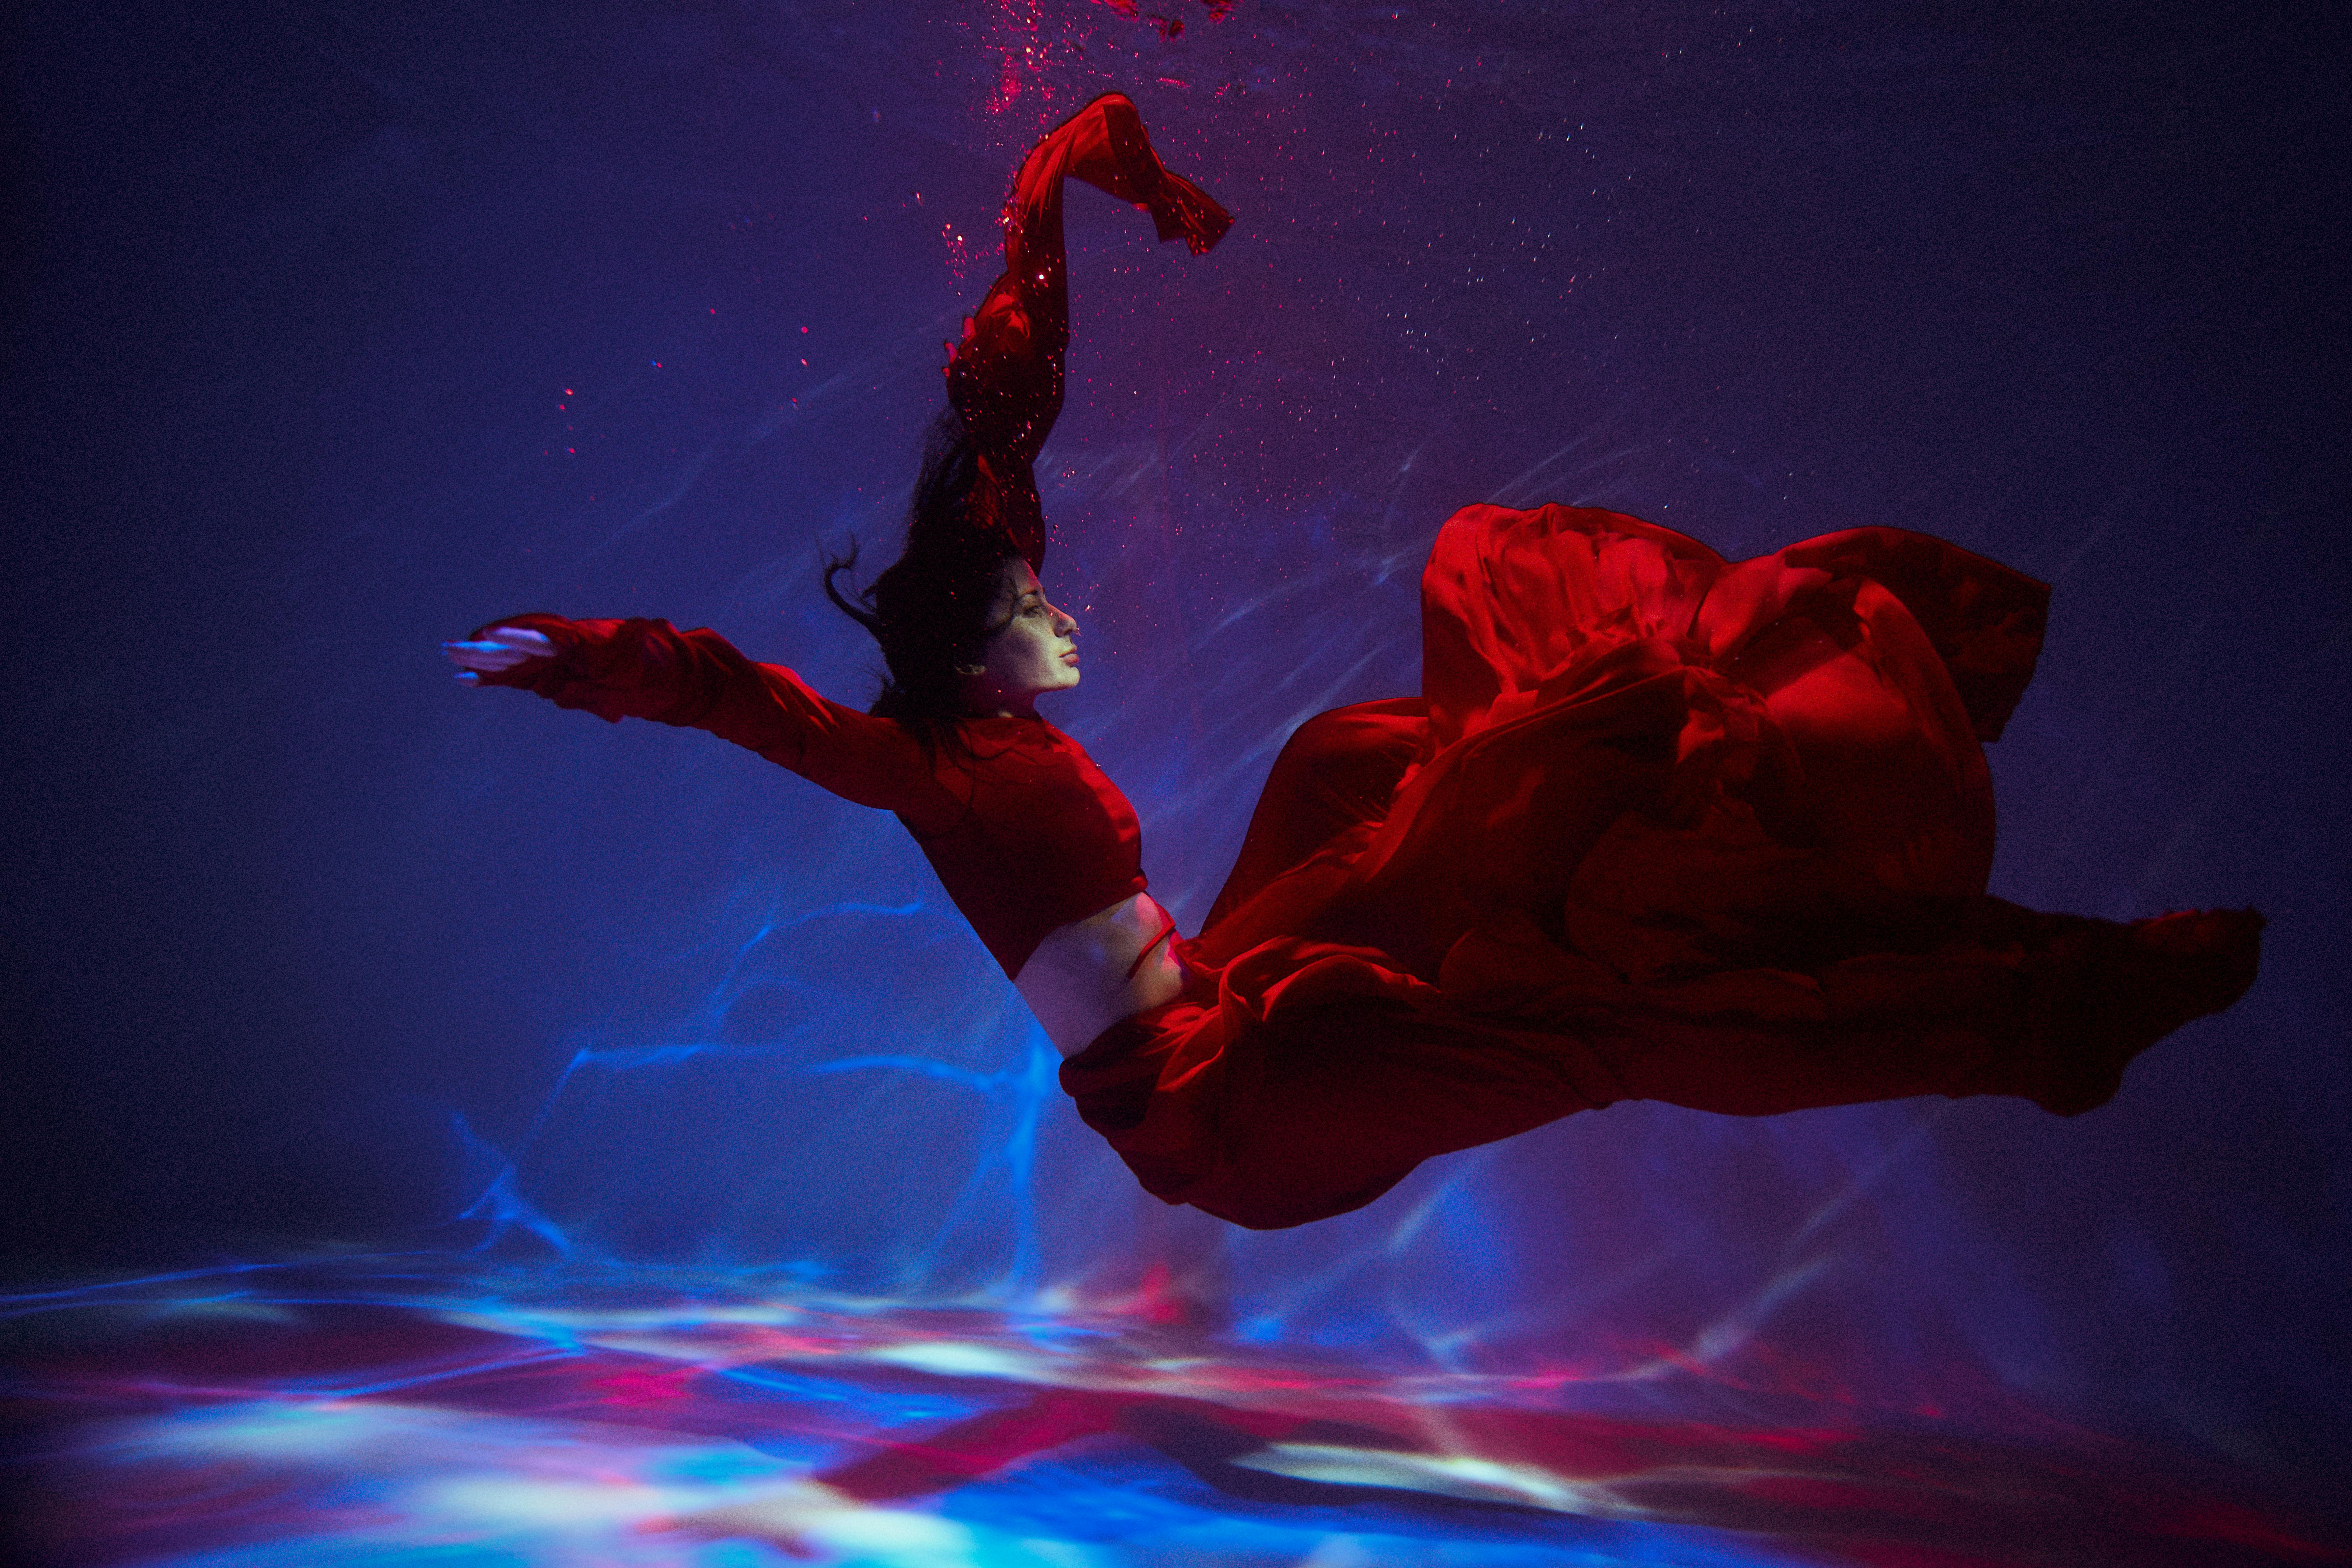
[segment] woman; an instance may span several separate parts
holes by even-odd
[[[1593,509],[1470,507],[1442,530],[1424,576],[1424,696],[1339,709],[1302,725],[1276,763],[1231,878],[1192,941],[1146,890],[1136,816],[1083,751],[1037,715],[1037,698],[1078,684],[1077,625],[1043,592],[1044,527],[1031,466],[1060,406],[1067,319],[1060,199],[1069,175],[1150,211],[1160,234],[1205,253],[1231,221],[1202,192],[1160,166],[1131,102],[1111,95],[1054,132],[1024,162],[1006,213],[1006,268],[949,353],[949,404],[919,481],[905,554],[857,598],[826,591],[881,642],[891,680],[868,714],[826,701],[783,668],[751,663],[715,634],[658,623],[513,616],[446,647],[466,681],[525,688],[565,706],[710,730],[859,803],[896,811],[1064,1057],[1063,1086],[1151,1193],[1255,1228],[1292,1226],[1367,1205],[1425,1159],[1629,1098],[1746,1115],[1927,1093],[2023,1095],[2063,1115],[2105,1103],[2131,1057],[2183,1022],[2230,1005],[2252,980],[2261,918],[2252,911],[2180,914],[2129,925],[2031,912],[1987,897],[1993,811],[1980,742],[1996,738],[2033,669],[2048,592],[2042,584],[1923,534],[1863,528],[1735,564],[1672,531]]]

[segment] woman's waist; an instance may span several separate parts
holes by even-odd
[[[1023,965],[1013,982],[1063,1055],[1074,1054],[1119,1018],[1174,1001],[1185,989],[1187,973],[1175,950],[1178,935],[1172,917],[1147,892],[1138,892],[1116,904],[1048,932]]]

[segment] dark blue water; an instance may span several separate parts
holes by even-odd
[[[489,1247],[511,1266],[658,1263],[907,1300],[1110,1299],[1156,1276],[1205,1332],[1465,1373],[1683,1366],[1720,1385],[1916,1414],[2047,1413],[2289,1477],[2321,1478],[2351,1437],[2345,697],[2344,29],[2315,8],[1635,4],[1181,7],[1181,32],[1084,0],[339,7],[224,2],[209,7],[36,7],[10,69],[16,216],[8,290],[9,1173],[0,1194],[20,1278],[273,1255],[321,1244]],[[1138,99],[1166,155],[1235,213],[1224,245],[1192,259],[1108,198],[1074,192],[1071,398],[1038,471],[1055,535],[1047,584],[1086,624],[1087,682],[1048,710],[1136,800],[1154,889],[1190,928],[1214,895],[1275,748],[1303,716],[1417,686],[1416,572],[1444,515],[1468,501],[1599,503],[1686,530],[1734,558],[1860,523],[1929,530],[2055,584],[2042,670],[1993,758],[2003,813],[1996,894],[2105,917],[2254,903],[2273,919],[2256,991],[2144,1058],[2112,1106],[2069,1122],[2013,1101],[1914,1101],[1748,1121],[1631,1104],[1432,1164],[1369,1211],[1288,1234],[1248,1235],[1145,1198],[1054,1090],[1050,1050],[898,826],[710,739],[451,686],[434,643],[522,608],[706,623],[845,701],[871,697],[879,659],[817,591],[825,550],[891,542],[956,322],[993,273],[992,217],[1013,163],[1041,129],[1111,87]]]

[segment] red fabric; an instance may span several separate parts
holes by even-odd
[[[1062,204],[1065,178],[1075,177],[1152,214],[1160,239],[1183,238],[1195,255],[1210,249],[1231,226],[1229,215],[1196,186],[1160,166],[1133,103],[1121,94],[1099,98],[1041,141],[1022,163],[1003,212],[1005,268],[965,324],[962,342],[949,345],[948,395],[978,451],[980,480],[969,504],[973,525],[1003,531],[1034,571],[1043,572],[1045,531],[1032,466],[1060,411],[1064,395],[1064,362],[1070,333]]]
[[[2176,916],[2132,926],[2024,910],[1983,895],[1992,848],[1991,789],[1977,737],[1996,735],[2032,671],[2047,594],[2041,584],[1935,539],[1881,528],[1832,535],[1737,565],[1673,531],[1603,510],[1473,507],[1448,521],[1424,573],[1424,698],[1343,708],[1304,725],[1276,762],[1234,870],[1199,937],[1180,948],[1196,979],[1187,997],[1118,1024],[1063,1067],[1063,1086],[1151,1193],[1255,1228],[1296,1225],[1365,1205],[1425,1159],[1627,1098],[1747,1115],[1919,1094],[2018,1093],[2068,1114],[2105,1101],[2131,1055],[2183,1021],[2225,1005],[2252,982],[2259,915]]]
[[[634,717],[709,731],[858,804],[895,812],[920,845],[949,894],[1009,976],[1015,974],[1047,932],[1142,892],[1139,826],[1130,805],[1076,742],[1041,719],[969,719],[959,725],[962,744],[930,752],[898,721],[858,712],[819,696],[787,668],[752,662],[713,631],[679,632],[664,620],[575,620],[530,614],[494,624],[541,630],[558,645],[558,655],[480,678],[485,684],[513,686],[613,721]]]

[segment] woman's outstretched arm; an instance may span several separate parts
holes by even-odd
[[[1039,142],[1019,169],[1004,214],[1006,270],[990,297],[1009,284],[1066,341],[1066,259],[1062,215],[1063,181],[1072,176],[1152,214],[1160,240],[1183,238],[1194,255],[1207,253],[1230,227],[1231,216],[1199,187],[1163,168],[1153,150],[1137,108],[1124,95],[1113,93],[1097,100]]]
[[[1006,268],[965,324],[962,342],[949,345],[949,396],[973,442],[1003,525],[1034,569],[1042,561],[1042,521],[1029,469],[1061,409],[1069,325],[1062,200],[1065,179],[1075,177],[1151,213],[1160,239],[1183,238],[1194,255],[1207,252],[1231,226],[1231,216],[1199,187],[1161,166],[1134,104],[1121,94],[1098,99],[1042,140],[1024,160],[1003,213]]]
[[[855,803],[898,813],[917,832],[938,832],[961,816],[965,802],[943,784],[920,742],[896,721],[861,713],[823,698],[786,668],[753,662],[709,629],[681,631],[661,620],[575,620],[532,613],[506,618],[442,646],[462,683],[527,689],[564,708],[588,710],[611,721],[636,718],[709,731],[779,764]]]

